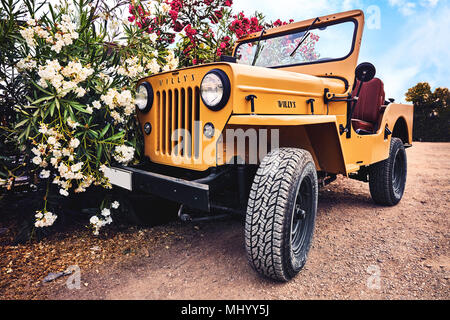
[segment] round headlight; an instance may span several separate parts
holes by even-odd
[[[201,97],[203,102],[209,109],[214,111],[218,111],[225,107],[229,99],[231,90],[229,78],[224,71],[218,69],[214,69],[206,74],[202,81],[200,89],[201,93]]]
[[[141,112],[145,113],[149,112],[152,106],[153,102],[153,90],[150,84],[146,82],[145,82],[139,86],[137,90],[135,101],[135,103],[137,107]]]

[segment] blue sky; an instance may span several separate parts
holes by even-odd
[[[377,76],[383,80],[387,97],[395,98],[399,101],[404,101],[404,95],[409,88],[422,81],[428,81],[432,87],[450,87],[450,0],[383,0],[379,1],[369,0],[234,0],[234,7],[236,11],[244,10],[248,15],[257,10],[265,15],[268,20],[274,20],[278,18],[285,20],[293,19],[298,21],[318,16],[354,9],[362,9],[366,15],[366,22],[359,62],[370,61],[377,67]],[[379,13],[379,25],[377,21],[377,13]]]

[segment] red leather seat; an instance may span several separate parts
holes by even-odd
[[[375,78],[372,80],[363,84],[353,115],[352,124],[355,131],[360,131],[367,134],[372,134],[376,132],[379,121],[381,107],[384,103],[385,99],[384,84],[379,78]],[[360,83],[358,80],[352,95],[354,97],[356,96]]]

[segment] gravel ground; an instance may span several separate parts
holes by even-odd
[[[360,182],[342,178],[321,190],[319,196],[319,208],[313,244],[306,267],[293,281],[285,284],[276,283],[259,277],[247,264],[243,242],[243,222],[231,219],[194,224],[173,223],[155,228],[130,228],[110,231],[99,238],[94,238],[85,231],[56,235],[39,244],[12,247],[4,244],[0,249],[0,297],[8,299],[20,298],[25,299],[446,299],[450,298],[449,282],[450,270],[450,204],[450,144],[417,143],[408,151],[409,169],[405,197],[398,206],[391,208],[377,206],[371,201],[368,185]],[[68,290],[65,277],[44,285],[41,280],[51,271],[61,271],[73,263],[81,268],[81,289]]]

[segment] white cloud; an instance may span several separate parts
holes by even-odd
[[[449,86],[449,81],[450,67],[449,63],[450,59],[450,49],[448,45],[448,30],[450,30],[450,7],[442,7],[439,11],[433,12],[424,12],[409,18],[402,28],[398,37],[399,41],[395,43],[391,43],[391,47],[387,49],[384,55],[377,63],[380,78],[384,80],[386,92],[388,96],[400,99],[404,99],[404,94],[410,86],[411,87],[420,81],[427,81],[433,86]],[[416,23],[420,20],[420,24]]]
[[[429,7],[433,8],[434,7],[438,4],[439,0],[421,0],[420,3],[423,7]]]
[[[417,13],[417,10],[418,6],[416,2],[404,0],[389,0],[389,2],[390,6],[395,7],[396,7],[401,14],[405,16],[409,16]],[[427,9],[428,8],[432,8],[436,7],[439,2],[439,0],[419,0],[418,3],[422,7]]]

